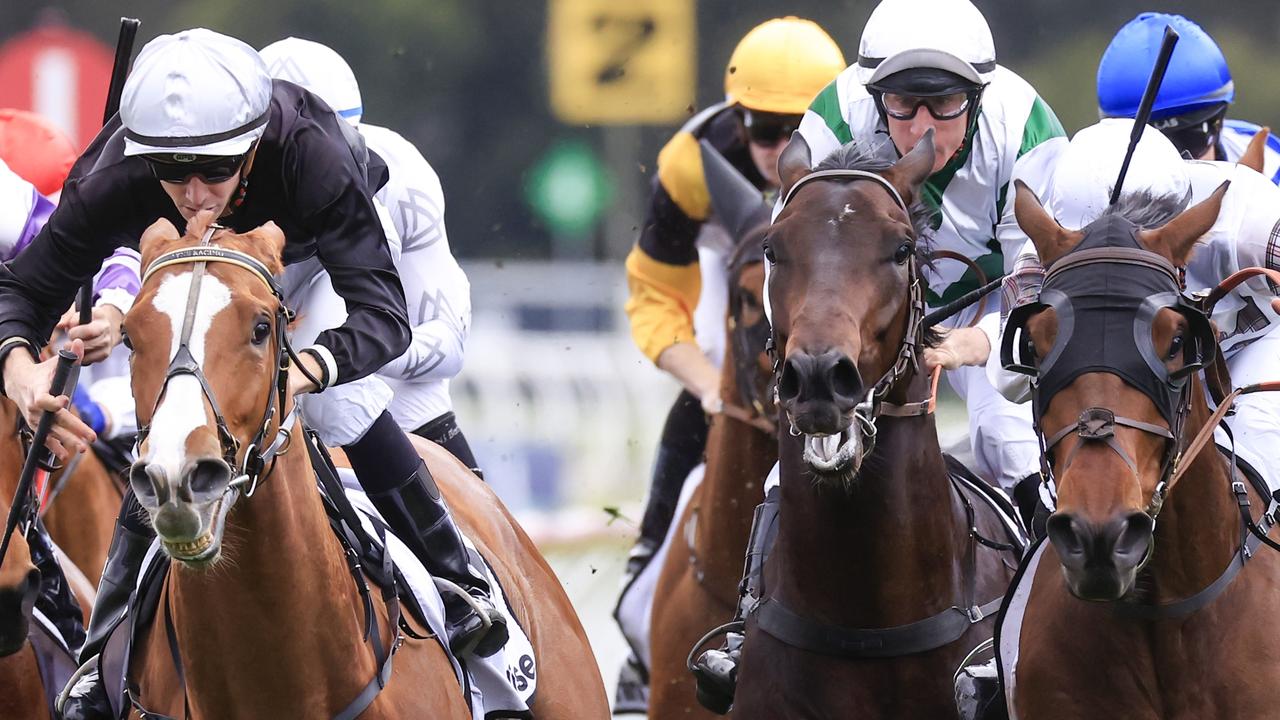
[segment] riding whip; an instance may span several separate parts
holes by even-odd
[[[1171,26],[1166,25],[1161,47],[1135,117],[1129,144],[1108,204],[1113,206],[1118,202],[1123,184],[1133,155],[1149,120],[1153,105],[1169,64],[1173,50],[1180,36]]]
[[[46,440],[51,430],[56,412],[45,411],[42,415],[35,431],[30,450],[25,460],[9,512],[3,539],[0,543],[0,564],[2,564],[7,552],[13,531],[24,515],[30,515],[33,511],[30,494],[35,472],[41,463],[40,458]],[[68,350],[60,350],[58,360],[50,388],[49,394],[56,397],[64,393],[72,369],[79,359]]]
[[[138,19],[122,17],[104,111],[103,122],[104,127],[118,111],[124,84],[129,69],[135,37],[140,24]],[[78,299],[79,325],[88,324],[92,319],[92,297],[93,279],[89,278],[81,288]]]
[[[1001,286],[1004,278],[1000,277],[989,282],[985,285],[969,292],[964,295],[929,313],[924,317],[923,328],[927,330],[944,321],[958,314],[970,306],[975,304]]]

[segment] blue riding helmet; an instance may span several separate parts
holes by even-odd
[[[1197,24],[1180,15],[1147,12],[1139,15],[1120,29],[1102,56],[1097,73],[1097,94],[1101,117],[1134,117],[1157,57],[1166,25],[1171,26],[1180,36],[1153,107],[1152,120],[1191,114],[1234,101],[1234,85],[1224,54],[1211,37]]]

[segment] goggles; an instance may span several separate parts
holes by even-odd
[[[236,176],[245,164],[248,153],[235,156],[211,156],[186,153],[163,153],[161,154],[148,154],[143,156],[154,177],[162,182],[183,183],[191,176],[199,176],[205,183],[214,184],[224,182]]]
[[[956,119],[964,114],[969,108],[976,93],[972,91],[960,91],[940,95],[920,96],[890,92],[878,92],[878,101],[887,116],[899,120],[910,120],[915,118],[921,107],[925,107],[933,118],[940,121]]]
[[[786,142],[798,127],[801,120],[801,115],[782,114],[756,111],[743,109],[743,122],[749,142],[763,146],[774,146],[782,142]]]

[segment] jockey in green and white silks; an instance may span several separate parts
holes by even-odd
[[[981,13],[968,2],[884,0],[871,16],[862,38],[858,59],[814,99],[798,130],[809,146],[814,164],[847,142],[870,143],[893,160],[910,150],[918,136],[893,131],[893,124],[920,126],[930,113],[947,114],[935,104],[951,94],[966,93],[965,130],[957,148],[946,147],[946,131],[940,128],[935,137],[940,156],[933,175],[927,180],[922,198],[934,212],[933,248],[956,252],[976,262],[990,280],[1004,274],[1027,238],[1015,222],[1009,189],[1015,176],[1033,188],[1046,189],[1053,161],[1066,142],[1064,130],[1053,111],[1024,79],[996,62],[991,34]],[[1000,398],[978,367],[954,367],[954,362],[940,362],[947,370],[947,380],[966,402],[976,471],[1007,489],[1039,471],[1038,448],[1027,411]],[[975,272],[957,261],[941,260],[924,273],[929,285],[926,298],[932,308],[948,302],[979,286]],[[999,330],[995,302],[982,303],[951,321],[953,327],[965,327],[979,311],[989,318],[981,323],[990,344]],[[919,100],[910,123],[889,116],[903,99]],[[976,335],[957,332],[946,343],[983,342]]]

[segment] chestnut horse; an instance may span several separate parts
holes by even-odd
[[[727,412],[713,416],[708,436],[705,475],[677,519],[654,595],[650,635],[651,656],[649,714],[653,718],[715,718],[696,701],[694,680],[685,664],[691,648],[708,630],[727,621],[735,612],[753,509],[763,499],[762,484],[777,455],[777,440],[772,427],[776,414],[772,399],[772,372],[763,346],[768,329],[761,299],[764,279],[761,233],[757,228],[740,242],[730,262],[730,299],[727,323],[728,350],[722,372],[720,390]]]
[[[926,259],[927,210],[917,202],[935,160],[931,130],[910,153],[893,165],[872,158],[852,142],[811,170],[808,145],[796,137],[780,159],[784,204],[765,241],[771,276],[768,292],[778,364],[778,395],[791,432],[780,434],[781,505],[776,543],[766,562],[764,596],[749,615],[733,713],[735,718],[938,718],[955,716],[952,674],[969,651],[991,635],[990,619],[1013,573],[1021,543],[1017,524],[1006,525],[978,486],[952,477],[938,444],[929,376],[917,370],[923,345],[936,339],[923,331],[923,290],[919,267]]]
[[[149,268],[125,326],[134,348],[132,374],[140,427],[151,427],[141,450],[154,461],[132,471],[134,489],[156,494],[150,514],[170,561],[155,622],[137,638],[130,675],[139,705],[177,718],[335,717],[366,691],[375,693],[361,718],[471,718],[466,701],[439,641],[402,633],[379,598],[366,609],[321,503],[313,470],[284,385],[284,309],[271,278],[281,272],[282,233],[271,223],[241,236],[222,230],[208,247],[210,216],[200,216],[183,239],[168,221],[158,221],[142,238],[143,266]],[[462,527],[495,568],[515,615],[533,642],[540,677],[532,712],[539,718],[607,718],[608,706],[596,662],[577,618],[556,577],[494,494],[443,449],[424,441],[416,444]],[[390,648],[397,647],[386,686],[378,692],[378,677]],[[161,470],[156,460],[175,454],[179,470]],[[375,624],[365,627],[370,610]]]
[[[54,541],[96,588],[104,564],[122,499],[122,487],[119,479],[115,479],[93,451],[73,456],[62,469],[55,472],[48,479],[50,497],[43,521]],[[0,456],[7,467],[14,468],[13,472],[4,474],[6,481],[0,483],[0,493],[11,499],[17,483],[17,469],[21,468],[26,449],[20,432],[14,430],[0,445]],[[0,398],[0,427],[18,428],[18,409],[8,398]],[[11,474],[12,484],[6,484]]]
[[[1198,238],[1214,224],[1226,188],[1157,229],[1141,230],[1111,212],[1080,232],[1065,231],[1046,213],[1029,189],[1018,186],[1015,212],[1048,271],[1039,303],[1011,314],[1006,336],[1022,328],[1025,367],[1037,367],[1036,415],[1057,485],[1057,509],[1048,524],[1048,538],[1018,588],[1031,581],[1016,635],[1007,619],[1000,630],[1006,695],[1013,717],[1039,719],[1113,717],[1163,719],[1272,717],[1276,713],[1275,689],[1280,679],[1280,641],[1268,630],[1277,615],[1280,554],[1260,547],[1274,523],[1275,504],[1216,450],[1209,433],[1221,416],[1210,414],[1205,387],[1210,388],[1224,411],[1222,375],[1197,372],[1216,352],[1216,336],[1201,308],[1180,298],[1177,267],[1185,266]],[[1102,352],[1095,328],[1115,328]],[[1011,340],[1006,340],[1006,362],[1012,361]]]
[[[32,562],[29,547],[21,529],[13,532],[7,554],[0,569],[0,717],[18,720],[50,717],[45,683],[36,659],[36,653],[28,638],[32,628],[32,610],[41,585],[41,573]],[[25,452],[15,432],[13,442],[0,443],[0,511],[0,517],[8,517],[11,499],[17,487]],[[92,606],[95,587],[70,563],[64,554],[59,559],[65,577],[86,615]],[[4,416],[2,421],[16,423],[16,406],[4,399],[0,404],[0,416]],[[67,661],[74,668],[74,658],[68,655]],[[65,681],[64,677],[56,680],[54,684]]]

